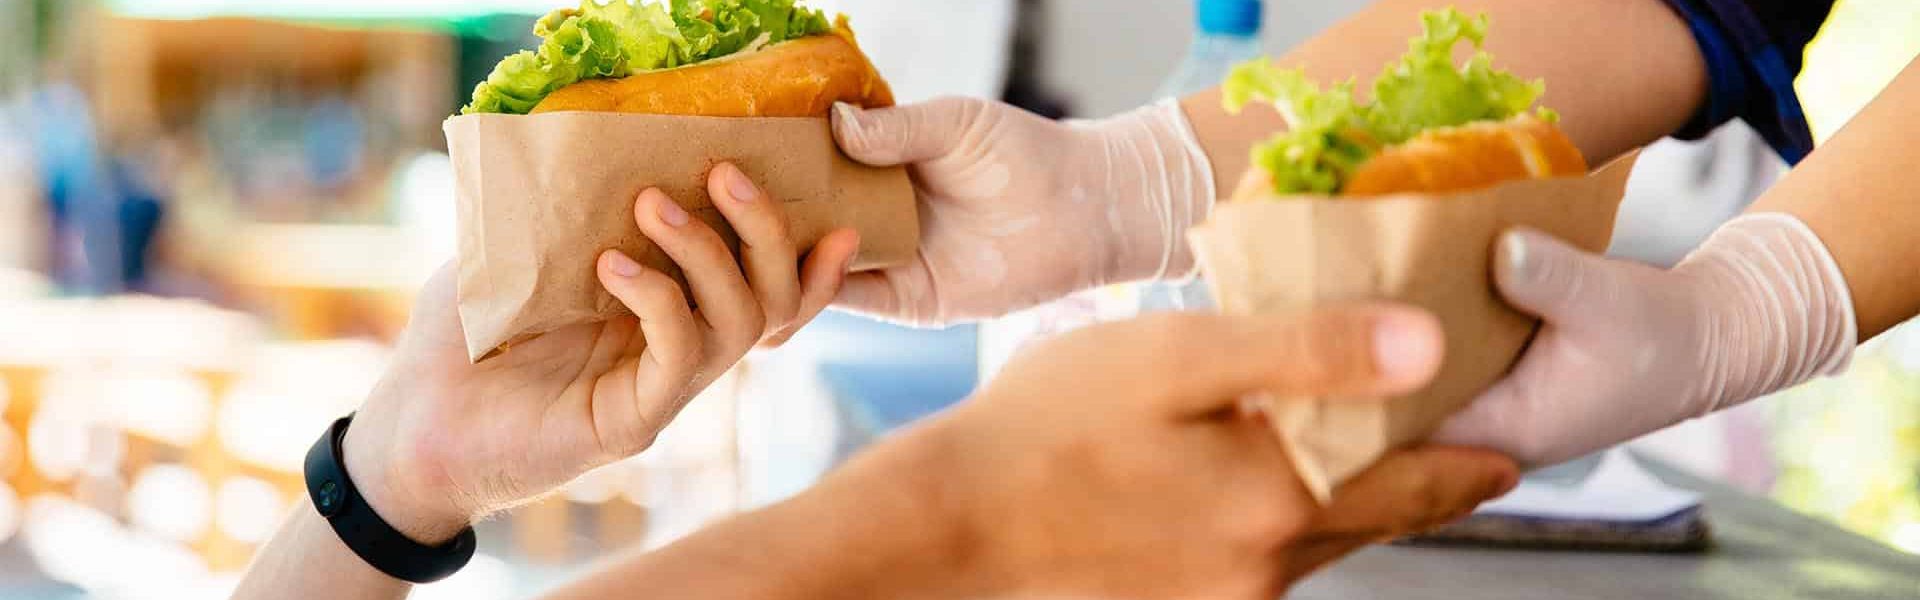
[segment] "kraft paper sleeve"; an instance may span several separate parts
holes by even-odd
[[[863,167],[838,152],[825,118],[729,118],[564,112],[535,115],[469,115],[450,118],[444,126],[455,171],[459,249],[458,306],[471,359],[478,361],[516,339],[582,323],[596,322],[627,314],[626,308],[602,289],[595,273],[596,258],[607,249],[618,248],[647,266],[684,281],[677,265],[642,236],[634,223],[633,205],[640,191],[656,186],[721,233],[737,254],[738,240],[706,194],[706,174],[719,162],[731,160],[762,185],[772,199],[784,203],[796,247],[804,251],[836,228],[853,227],[863,240],[855,270],[882,268],[912,260],[918,248],[919,224],[913,187],[903,169]]]
[[[1495,290],[1489,269],[1497,235],[1514,226],[1531,226],[1591,252],[1604,251],[1635,155],[1626,156],[1585,177],[1512,182],[1480,191],[1443,196],[1400,195],[1377,198],[1284,197],[1244,198],[1220,204],[1209,220],[1188,235],[1221,311],[1231,314],[1286,313],[1352,301],[1389,300],[1421,306],[1438,315],[1446,331],[1445,358],[1435,380],[1424,389],[1380,403],[1353,399],[1273,396],[1268,413],[1300,477],[1317,499],[1325,503],[1334,488],[1395,448],[1428,437],[1446,417],[1459,410],[1508,371],[1538,326],[1538,320],[1507,306]]]

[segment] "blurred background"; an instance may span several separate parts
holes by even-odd
[[[439,126],[501,56],[531,44],[530,23],[561,0],[0,0],[0,598],[221,598],[298,493],[301,454],[330,420],[352,409],[380,374],[415,287],[454,253],[451,172]],[[564,494],[481,526],[482,555],[456,578],[422,588],[419,598],[502,598],[529,595],[604,553],[665,543],[714,518],[789,496],[873,437],[960,400],[1040,321],[1113,316],[1096,297],[978,327],[912,332],[832,313],[780,351],[756,354],[694,403],[649,453],[583,477]],[[1365,3],[1358,1],[1269,0],[1257,22],[1198,35],[1191,0],[816,0],[812,5],[851,14],[869,51],[905,102],[952,94],[1004,99],[1050,117],[1100,117],[1215,79],[1218,64],[1249,52],[1282,50]],[[1700,474],[1730,482],[1912,552],[1920,552],[1920,332],[1909,326],[1868,344],[1851,373],[1640,441],[1638,448]],[[1657,264],[1675,261],[1785,169],[1750,131],[1736,124],[1700,143],[1661,142],[1636,176],[1613,252]],[[1901,0],[1842,0],[1799,82],[1819,137],[1831,134],[1920,50],[1920,7]]]

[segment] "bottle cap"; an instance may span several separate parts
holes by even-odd
[[[1261,24],[1263,7],[1261,0],[1197,0],[1198,27],[1201,33],[1215,35],[1252,36],[1258,33]]]

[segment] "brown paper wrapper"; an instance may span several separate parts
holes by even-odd
[[[683,279],[676,264],[636,229],[632,207],[640,191],[656,186],[720,233],[737,253],[739,240],[707,196],[705,179],[713,164],[732,160],[785,206],[796,248],[809,248],[834,229],[852,226],[863,240],[855,270],[882,268],[912,260],[919,243],[919,228],[913,188],[903,169],[860,166],[837,151],[825,118],[728,118],[565,112],[534,115],[465,115],[444,123],[457,183],[459,246],[458,306],[471,360],[478,361],[514,340],[575,324],[602,321],[630,313],[598,284],[595,268],[598,254],[617,247],[646,266]]]
[[[1234,201],[1218,205],[1209,221],[1191,231],[1189,236],[1220,310],[1229,314],[1284,313],[1359,300],[1390,300],[1424,307],[1439,316],[1446,331],[1445,359],[1434,381],[1422,390],[1383,403],[1311,397],[1272,398],[1268,413],[1300,477],[1317,499],[1326,502],[1333,488],[1372,464],[1391,449],[1426,438],[1448,416],[1462,408],[1509,370],[1538,326],[1538,320],[1506,305],[1496,293],[1490,274],[1492,247],[1499,234],[1519,224],[1536,228],[1589,251],[1603,251],[1611,236],[1614,220],[1635,156],[1630,154],[1585,177],[1512,182],[1484,190],[1438,197],[1409,195],[1369,198],[1285,197]]]

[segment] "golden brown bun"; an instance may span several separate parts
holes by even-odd
[[[1585,175],[1589,166],[1580,151],[1557,126],[1527,114],[1504,121],[1479,123],[1427,131],[1403,144],[1383,150],[1352,174],[1341,190],[1341,196],[1358,197],[1405,193],[1439,194],[1479,189],[1510,180]],[[1272,196],[1271,176],[1258,167],[1249,171],[1233,197],[1237,198]]]
[[[1346,196],[1368,196],[1401,193],[1445,193],[1478,189],[1509,180],[1584,175],[1589,167],[1579,150],[1557,126],[1527,114],[1500,122],[1489,122],[1427,131],[1405,143],[1385,150],[1362,165],[1348,180],[1341,193]]]
[[[646,72],[620,79],[583,81],[558,89],[535,107],[532,112],[585,111],[723,117],[825,117],[835,102],[842,101],[871,109],[893,105],[891,90],[859,48],[843,21],[832,34],[813,36],[771,45],[761,50],[677,68]]]

